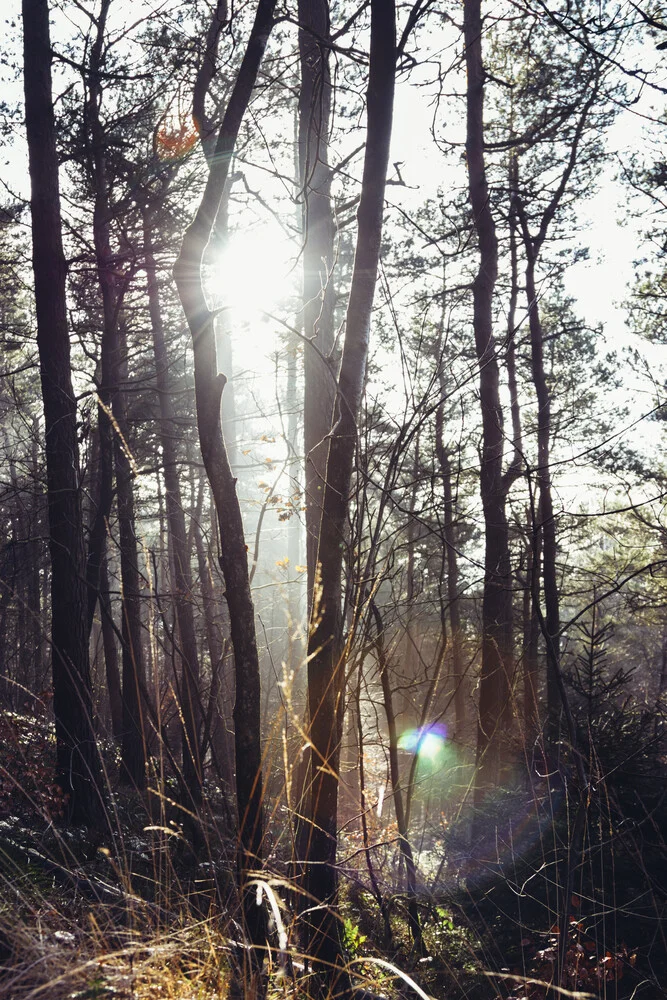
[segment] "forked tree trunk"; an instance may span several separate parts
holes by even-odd
[[[309,919],[309,951],[323,980],[331,982],[342,958],[336,909],[338,892],[336,861],[340,734],[339,719],[344,674],[342,632],[342,564],[354,458],[357,442],[357,420],[365,381],[372,309],[380,254],[385,188],[391,138],[396,57],[395,10],[393,0],[372,0],[370,62],[367,101],[367,136],[359,207],[357,240],[333,426],[330,435],[318,553],[319,579],[314,596],[308,643],[308,692],[312,770],[309,843],[306,888],[318,905]]]
[[[255,904],[255,895],[248,883],[249,872],[260,866],[264,832],[260,726],[261,720],[259,659],[242,516],[221,428],[221,397],[226,377],[217,374],[214,315],[208,308],[203,283],[203,262],[220,204],[241,122],[250,100],[273,21],[276,0],[260,0],[247,46],[219,131],[202,199],[193,221],[187,230],[173,271],[193,342],[197,421],[203,461],[213,494],[220,530],[221,552],[220,561],[225,583],[236,677],[236,697],[234,711],[237,801],[240,845],[239,866],[246,930],[255,948],[252,955],[256,966],[260,966],[266,931],[263,909]]]
[[[51,638],[58,781],[68,795],[67,812],[70,821],[95,824],[102,821],[102,806],[99,759],[93,729],[87,618],[87,597],[76,420],[77,412],[72,386],[66,300],[66,265],[62,242],[58,168],[52,95],[50,30],[48,0],[23,0],[25,109],[31,185],[31,208],[38,350],[44,411],[51,568]]]
[[[480,397],[482,421],[482,458],[480,474],[480,489],[485,525],[485,547],[482,619],[482,659],[479,692],[479,708],[475,802],[479,805],[486,790],[497,783],[503,758],[503,729],[509,714],[510,679],[512,668],[512,598],[508,524],[506,514],[506,485],[503,478],[504,429],[499,390],[499,369],[493,332],[493,298],[498,269],[498,246],[485,168],[483,107],[485,71],[482,56],[482,25],[480,0],[464,0],[464,33],[467,75],[467,125],[466,148],[469,182],[469,194],[479,251],[479,267],[473,281],[473,321],[475,345],[480,375]]]

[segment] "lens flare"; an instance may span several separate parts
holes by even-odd
[[[154,137],[155,150],[159,158],[165,161],[173,161],[183,158],[189,154],[198,142],[199,136],[194,119],[187,103],[180,92],[171,99],[160,121]]]
[[[446,740],[447,732],[446,726],[441,723],[433,723],[428,725],[407,730],[399,737],[398,744],[399,748],[414,753],[423,759],[434,760],[443,748]]]

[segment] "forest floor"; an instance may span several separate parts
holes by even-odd
[[[109,795],[109,829],[101,835],[61,825],[62,801],[53,776],[54,739],[50,724],[24,715],[0,713],[0,997],[15,1000],[42,997],[82,1000],[105,997],[210,1000],[238,995],[236,970],[243,955],[234,880],[234,843],[229,834],[220,789],[210,788],[206,844],[195,856],[182,835],[167,798],[149,810],[146,799],[124,790]],[[483,883],[466,868],[465,850],[456,851],[456,839],[427,841],[422,853],[430,868],[449,850],[448,871],[437,892],[424,876],[418,903],[424,938],[424,951],[416,952],[409,937],[405,894],[396,890],[395,852],[385,829],[370,853],[380,896],[373,895],[361,833],[353,830],[341,839],[343,939],[356,980],[377,996],[402,997],[538,1000],[548,996],[558,953],[558,916],[525,900],[525,912],[519,921],[511,907],[521,875],[516,857],[512,879],[499,858],[485,863],[492,874]],[[618,940],[603,949],[593,927],[600,915],[585,916],[583,901],[573,894],[565,961],[568,996],[616,998],[666,996],[656,975],[648,977],[640,939]],[[275,851],[267,863],[266,883],[273,902],[273,943],[267,954],[270,997],[303,997],[303,963],[299,954],[288,858]],[[112,788],[117,766],[115,746],[107,742],[102,749]]]

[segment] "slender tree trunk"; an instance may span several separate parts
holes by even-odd
[[[141,603],[141,577],[139,566],[134,497],[134,465],[129,449],[127,409],[125,394],[121,386],[126,377],[126,347],[124,343],[120,347],[121,358],[116,369],[114,382],[117,387],[112,400],[113,414],[116,430],[114,437],[120,566],[122,585],[121,589],[123,702],[123,728],[121,780],[139,789],[146,788],[146,753],[143,697],[145,681]]]
[[[146,753],[143,721],[142,692],[145,682],[142,639],[140,583],[134,513],[134,474],[129,448],[126,400],[120,383],[126,372],[126,352],[119,326],[123,292],[118,281],[116,264],[111,245],[111,227],[112,212],[106,157],[107,138],[101,119],[104,46],[107,19],[111,0],[102,0],[96,24],[96,34],[90,53],[87,76],[88,96],[85,107],[85,119],[90,141],[90,171],[95,193],[93,227],[97,274],[102,298],[103,318],[100,399],[98,411],[100,471],[97,510],[92,524],[86,575],[88,586],[88,627],[92,625],[112,497],[112,455],[116,474],[122,592],[123,731],[121,779],[143,790],[146,783],[145,767]]]
[[[260,865],[264,832],[260,726],[261,719],[259,663],[243,521],[221,427],[221,397],[226,377],[217,374],[214,316],[207,305],[203,284],[203,259],[214,226],[242,119],[250,100],[273,21],[276,0],[259,0],[256,17],[220,129],[203,196],[194,219],[187,230],[173,271],[193,342],[197,419],[202,456],[214,498],[220,532],[221,550],[220,562],[225,582],[236,677],[236,697],[234,711],[237,800],[240,848],[239,864],[246,930],[254,946],[253,959],[256,968],[261,965],[266,929],[263,909],[255,904],[255,894],[247,883],[249,873]]]
[[[560,670],[560,619],[557,571],[557,543],[550,470],[551,398],[544,367],[543,344],[544,338],[535,283],[535,258],[527,246],[526,288],[531,344],[531,371],[537,397],[538,419],[537,433],[538,445],[537,483],[539,491],[538,519],[542,543],[542,570],[545,606],[545,623],[549,638],[547,645],[547,705],[549,720],[556,725],[561,705],[557,675]]]
[[[90,151],[88,167],[94,191],[93,230],[97,275],[101,294],[103,322],[98,412],[98,472],[96,505],[89,538],[86,574],[88,589],[88,629],[92,624],[98,595],[101,565],[104,558],[109,518],[113,501],[113,471],[114,437],[112,418],[113,398],[117,389],[117,373],[119,362],[118,312],[121,300],[111,246],[110,227],[112,214],[109,202],[109,187],[106,162],[106,141],[100,117],[100,108],[103,95],[101,74],[106,23],[111,0],[102,0],[95,39],[90,53],[87,77],[88,96],[84,111],[84,119],[88,134]]]
[[[342,563],[354,457],[357,444],[357,421],[365,380],[372,309],[380,254],[386,178],[392,126],[396,52],[395,11],[392,0],[372,0],[370,64],[367,98],[367,136],[358,219],[357,241],[338,388],[334,425],[331,429],[317,561],[320,579],[313,605],[308,644],[308,691],[313,768],[310,814],[311,825],[306,883],[309,894],[319,903],[309,922],[309,949],[324,980],[331,982],[342,958],[336,913],[338,888],[336,862],[339,748],[340,738],[338,721],[344,676],[341,603]]]
[[[539,623],[535,608],[540,599],[540,537],[535,535],[533,525],[529,523],[530,534],[526,550],[526,576],[523,597],[523,653],[524,705],[523,709],[525,730],[527,739],[532,740],[539,729],[538,664]]]
[[[398,754],[398,737],[389,669],[384,642],[384,629],[382,619],[376,604],[372,601],[371,608],[375,621],[376,631],[375,649],[377,653],[389,741],[389,760],[395,811],[399,836],[400,851],[406,864],[408,905],[408,922],[415,947],[418,953],[425,954],[425,949],[417,905],[416,886],[416,870],[405,812]]]
[[[327,436],[331,428],[335,394],[331,353],[334,347],[334,287],[333,278],[335,225],[331,197],[331,173],[328,161],[331,106],[331,87],[328,40],[330,35],[329,0],[299,0],[299,45],[301,76],[298,137],[299,169],[303,209],[302,220],[303,246],[303,333],[310,343],[305,345],[304,360],[305,377],[304,420],[306,536],[309,608],[312,600],[324,490],[327,455]]]
[[[415,551],[417,535],[417,523],[414,515],[416,507],[419,473],[420,451],[419,432],[415,437],[413,463],[411,473],[412,477],[407,528],[406,595],[405,621],[404,664],[406,676],[416,682],[420,656],[413,624],[415,616],[414,607],[416,595],[415,578]]]
[[[452,664],[452,682],[454,686],[455,734],[460,739],[465,725],[465,701],[463,659],[462,632],[458,586],[458,565],[457,536],[455,524],[451,464],[448,450],[444,442],[444,405],[445,389],[442,359],[439,358],[441,402],[436,411],[435,420],[435,447],[443,485],[443,530],[446,552],[447,580],[447,597],[451,636]]]
[[[113,735],[116,740],[122,740],[123,728],[123,702],[116,639],[110,593],[107,558],[105,553],[100,568],[99,593],[99,601],[106,676],[109,697]]]
[[[296,567],[301,561],[301,525],[297,510],[301,506],[300,499],[298,428],[299,403],[297,397],[297,363],[299,352],[299,346],[295,337],[290,337],[287,347],[287,381],[285,401],[287,410],[287,445],[289,452],[289,458],[287,466],[289,498],[293,508],[287,524],[287,544],[289,564],[293,577],[296,573]],[[299,598],[301,591],[301,585],[297,580],[289,585],[288,596],[288,626],[291,632],[288,638],[288,661],[290,668],[295,674],[299,664],[302,660],[302,642],[296,639],[296,635],[301,633],[302,617]]]
[[[509,696],[512,665],[512,598],[508,524],[506,514],[506,489],[502,472],[504,441],[503,416],[499,392],[499,370],[493,331],[493,298],[498,269],[498,246],[485,169],[483,105],[485,72],[482,55],[482,24],[480,0],[464,0],[464,28],[467,74],[467,128],[466,147],[469,181],[469,194],[479,251],[479,267],[473,282],[473,320],[475,344],[480,374],[480,398],[482,417],[482,460],[480,474],[480,488],[485,524],[485,567],[482,614],[482,660],[480,681],[475,802],[479,805],[486,790],[497,783],[504,755],[502,737],[509,714]]]
[[[201,721],[199,679],[200,671],[194,620],[190,550],[179,481],[173,403],[168,374],[169,366],[159,294],[156,263],[153,248],[153,219],[148,208],[144,214],[144,242],[147,286],[160,410],[160,439],[162,454],[168,531],[174,566],[174,605],[179,637],[179,651],[181,663],[181,711],[184,725],[183,742],[183,778],[192,800],[186,805],[196,812],[201,804],[203,778],[200,757],[200,729]]]
[[[11,579],[7,570],[5,558],[0,564],[0,708],[11,709],[13,704],[11,685],[9,682],[6,652],[10,647],[9,638],[7,634],[7,613],[14,595],[15,583],[15,560],[11,559],[14,570]]]
[[[30,598],[31,630],[30,647],[32,651],[33,667],[33,689],[37,694],[41,689],[41,679],[43,675],[44,645],[45,632],[43,619],[42,594],[40,571],[44,569],[43,562],[43,549],[41,540],[42,530],[42,495],[39,471],[39,453],[40,441],[39,420],[34,416],[32,423],[31,456],[31,472],[33,488],[30,536],[32,540],[32,553],[30,563]]]
[[[10,487],[15,499],[12,512],[12,541],[15,552],[19,554],[15,583],[16,621],[16,641],[17,663],[15,678],[24,689],[22,701],[27,702],[26,691],[32,691],[31,664],[31,644],[28,637],[30,609],[29,600],[29,578],[31,547],[29,527],[25,514],[25,502],[23,485],[18,476],[14,453],[10,449],[9,464]]]
[[[527,214],[518,193],[519,163],[514,157],[512,217],[517,216],[521,227],[526,258],[526,270],[525,274],[531,349],[531,371],[538,404],[538,457],[537,480],[539,496],[539,533],[535,533],[536,541],[541,537],[545,615],[543,620],[539,601],[535,606],[547,649],[547,704],[550,723],[554,728],[562,711],[569,716],[560,664],[560,622],[557,571],[557,540],[551,483],[550,455],[551,417],[551,397],[544,366],[543,335],[535,278],[536,265],[550,226],[556,215],[578,160],[581,144],[587,125],[590,112],[598,98],[600,82],[600,67],[596,60],[592,68],[588,87],[583,91],[585,98],[569,147],[563,171],[551,198],[541,215],[537,235],[531,235]]]
[[[51,567],[51,638],[58,781],[69,797],[67,811],[70,821],[94,824],[101,822],[102,808],[99,759],[93,729],[87,619],[87,599],[76,420],[77,412],[72,386],[66,300],[66,265],[62,242],[58,169],[52,91],[48,0],[23,0],[25,110],[31,185],[31,207],[38,347],[46,434],[45,440]]]

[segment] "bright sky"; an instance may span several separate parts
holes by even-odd
[[[299,286],[294,266],[298,246],[284,236],[279,226],[265,213],[265,219],[250,226],[241,223],[230,244],[224,264],[224,302],[232,308],[235,329],[241,332],[234,344],[237,371],[253,372],[257,387],[263,380],[268,397],[274,394],[276,335],[280,327],[262,314],[280,312],[281,301]],[[580,217],[586,220],[582,241],[590,247],[590,260],[571,266],[566,278],[566,289],[578,299],[580,309],[591,324],[603,321],[608,345],[618,349],[630,342],[622,305],[639,251],[641,221],[627,217],[628,193],[616,178],[616,165],[613,161],[600,181],[599,190],[581,206]],[[388,199],[409,210],[418,206],[446,180],[442,158],[429,136],[435,108],[426,88],[416,90],[402,81],[397,90],[392,162],[398,161],[407,188],[388,187]],[[647,91],[634,109],[622,111],[609,136],[609,148],[622,159],[642,147],[644,130],[653,127],[643,116],[651,114],[657,95]],[[23,134],[20,124],[10,147],[4,150],[2,178],[12,192],[27,196],[27,174]],[[178,6],[178,0],[131,0],[117,0],[112,8],[117,26],[130,19],[135,25],[144,12]],[[73,5],[65,5],[69,17],[57,16],[56,38],[64,39],[82,18]],[[441,104],[437,112],[438,120],[462,121],[463,105],[455,98]],[[8,67],[0,67],[4,96],[21,101],[20,80],[8,79]],[[631,385],[632,400],[638,410],[648,409],[650,384]],[[20,0],[5,0],[6,18],[19,22]],[[446,66],[457,54],[456,46],[449,48],[452,40],[443,36],[442,62]],[[663,361],[665,351],[641,345],[653,367]],[[266,174],[246,168],[254,187],[266,182]],[[451,126],[447,136],[459,142],[463,139],[461,128]],[[411,82],[423,82],[427,70]],[[268,201],[272,197],[271,186],[264,191]],[[359,160],[353,172],[360,174]],[[651,47],[650,58],[656,58]]]

